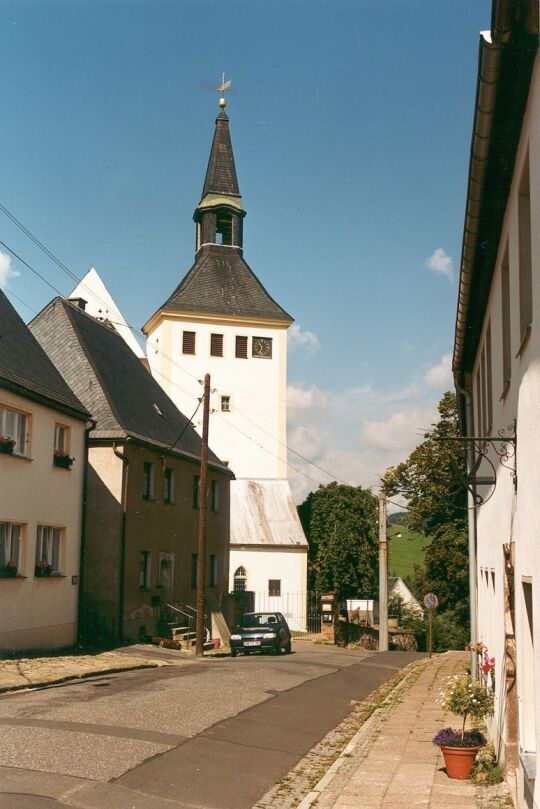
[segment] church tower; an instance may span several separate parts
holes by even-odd
[[[307,544],[293,502],[287,478],[286,437],[286,398],[287,330],[294,320],[270,295],[244,260],[243,223],[246,212],[242,206],[224,98],[221,100],[201,198],[193,216],[196,227],[196,260],[175,290],[143,327],[147,340],[147,357],[152,373],[180,409],[188,416],[194,411],[202,391],[199,382],[207,371],[211,376],[210,444],[218,456],[229,465],[237,478],[231,485],[231,532],[230,589],[252,591],[255,595],[254,610],[282,611],[295,629],[305,629],[305,602],[307,567]]]

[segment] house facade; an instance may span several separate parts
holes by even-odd
[[[74,303],[57,298],[50,303],[30,324],[30,328],[60,372],[92,412],[96,424],[89,437],[87,494],[82,553],[81,624],[86,642],[134,641],[157,635],[166,604],[181,610],[180,616],[192,616],[195,603],[199,506],[200,438],[187,418],[175,406],[110,322],[97,320]],[[229,499],[230,471],[210,450],[207,529],[206,596],[207,627],[211,632],[212,614],[220,612],[223,596],[228,590],[229,547]]]
[[[81,530],[85,457],[85,437],[89,413],[68,387],[4,294],[0,290],[0,651],[67,647],[76,643],[80,569]]]
[[[193,412],[200,394],[199,380],[208,372],[212,379],[210,441],[219,457],[233,469],[236,479],[231,485],[231,514],[230,589],[253,592],[255,610],[272,609],[281,611],[295,629],[305,629],[305,613],[307,572],[307,544],[290,492],[287,476],[286,417],[287,330],[294,320],[269,294],[244,259],[243,228],[245,212],[239,190],[227,116],[223,108],[218,116],[201,199],[194,213],[196,236],[196,261],[176,289],[143,327],[147,340],[147,359],[153,375],[184,413]]]
[[[493,2],[491,31],[481,33],[478,79],[459,290],[453,365],[468,451],[468,463],[472,481],[469,508],[472,640],[484,643],[495,660],[495,678],[486,677],[488,686],[495,688],[495,711],[491,726],[496,746],[514,780],[516,806],[534,806],[540,799],[536,775],[540,736],[540,566],[537,509],[540,480],[540,432],[538,424],[540,385],[540,69],[538,54],[538,2]]]

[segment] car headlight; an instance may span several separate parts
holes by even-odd
[[[276,633],[270,632],[268,633],[264,633],[262,636],[263,639],[275,639],[276,637]]]
[[[242,638],[242,636],[238,634],[232,634],[231,636],[231,640],[241,640]]]

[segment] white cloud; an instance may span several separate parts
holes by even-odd
[[[439,247],[434,252],[426,261],[426,267],[437,274],[443,275],[449,278],[453,278],[454,270],[452,257],[447,254],[443,248]]]
[[[425,374],[424,378],[427,385],[432,388],[443,390],[447,390],[453,388],[452,369],[452,358],[451,354],[444,354],[439,363],[439,364],[429,369]]]
[[[7,288],[9,279],[19,276],[21,274],[12,268],[11,263],[11,256],[0,251],[0,288]]]
[[[307,388],[297,385],[288,385],[287,390],[287,404],[289,412],[308,411],[314,408],[320,409],[327,409],[329,398],[329,394],[314,385]]]
[[[313,332],[307,331],[302,331],[300,327],[297,323],[293,323],[288,330],[288,346],[293,350],[296,348],[305,348],[311,352],[317,351],[319,348],[319,341],[317,337]]]

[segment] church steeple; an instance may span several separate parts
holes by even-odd
[[[243,246],[243,230],[242,223],[245,213],[242,207],[229,128],[229,119],[224,110],[225,100],[222,96],[220,100],[221,110],[215,121],[215,129],[201,200],[193,216],[197,226],[196,251],[208,245],[223,245],[237,248],[241,253]]]

